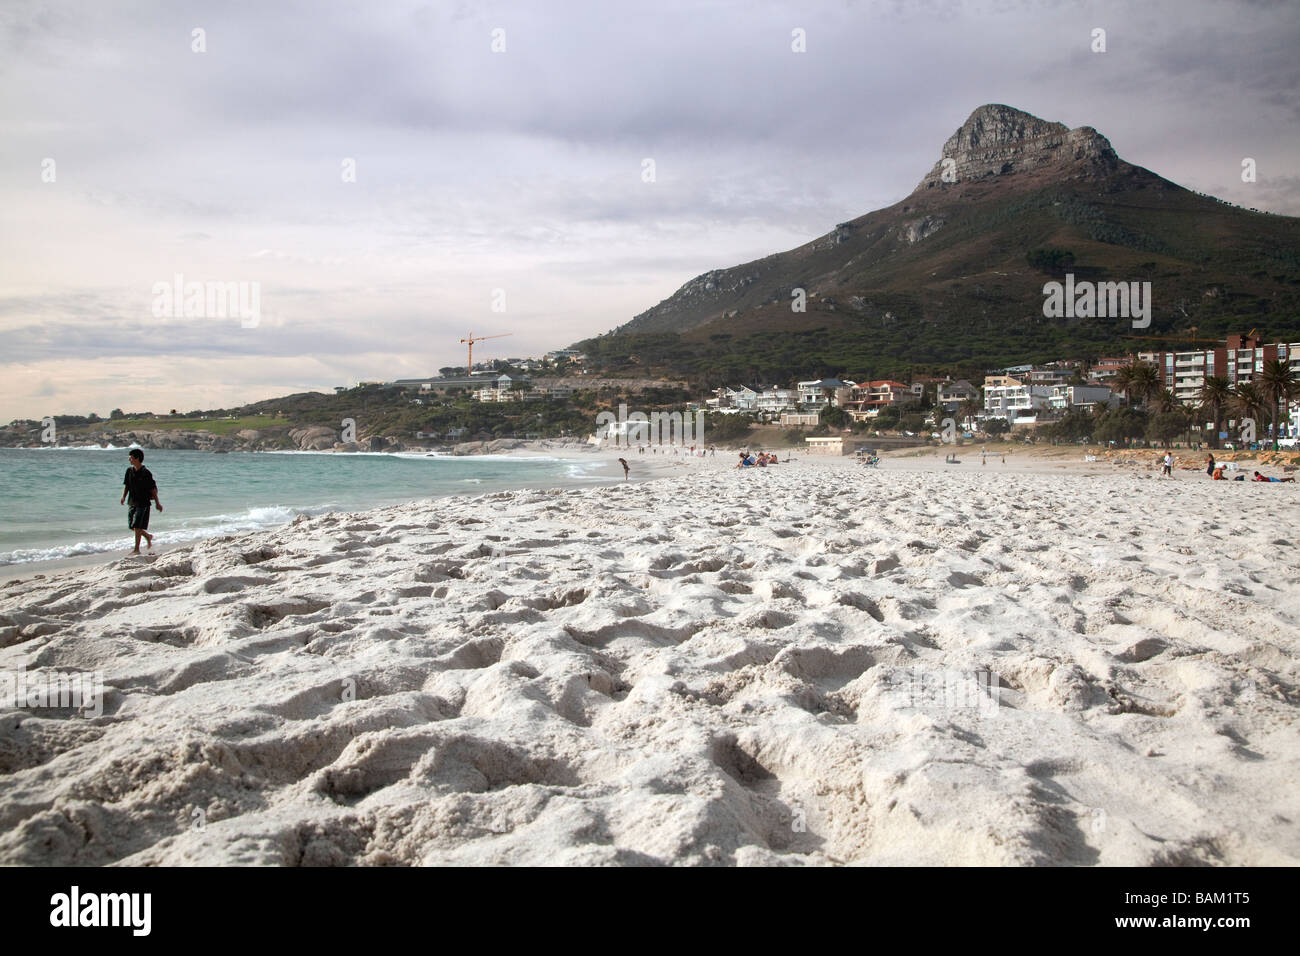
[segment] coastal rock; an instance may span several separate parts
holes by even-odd
[[[296,429],[289,432],[290,437],[298,446],[299,450],[327,450],[332,448],[337,440],[337,432],[333,429],[322,426],[314,426],[303,429]]]

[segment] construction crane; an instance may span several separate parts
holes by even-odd
[[[1219,339],[1203,339],[1195,337],[1199,327],[1190,327],[1190,335],[1152,336],[1124,335],[1119,337],[1128,339],[1158,341],[1180,342],[1194,344],[1201,344],[1219,346],[1223,344]]]
[[[466,372],[467,376],[472,373],[472,349],[474,342],[490,339],[509,336],[513,333],[508,333],[489,336],[481,336],[475,337],[471,332],[468,337],[458,340],[462,343],[468,343],[468,350]]]

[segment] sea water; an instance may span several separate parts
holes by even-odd
[[[341,511],[353,512],[416,499],[518,488],[599,484],[623,478],[618,464],[589,458],[474,456],[454,457],[425,454],[265,453],[145,450],[145,465],[155,477],[164,511],[151,511],[150,526],[158,545],[178,544],[202,538],[275,527],[299,515]],[[0,477],[4,490],[4,504],[0,511],[0,566],[132,548],[135,536],[127,529],[127,506],[119,504],[128,462],[128,448],[0,448]]]

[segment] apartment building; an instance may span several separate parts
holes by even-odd
[[[1265,361],[1278,360],[1286,362],[1300,379],[1300,343],[1281,343],[1265,344],[1259,336],[1230,335],[1223,347],[1170,352],[1143,353],[1159,371],[1163,387],[1169,388],[1180,402],[1187,405],[1198,405],[1201,389],[1209,377],[1223,377],[1232,385],[1254,381],[1262,371]]]

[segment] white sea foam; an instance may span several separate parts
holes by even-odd
[[[299,515],[315,516],[337,510],[337,505],[331,503],[312,507],[271,506],[251,508],[241,513],[184,518],[180,527],[173,530],[155,532],[154,537],[157,545],[178,545],[218,536],[276,528],[289,522]],[[57,560],[91,554],[119,551],[131,545],[134,536],[128,531],[118,538],[84,541],[41,548],[19,549],[8,552],[0,552],[0,566]]]

